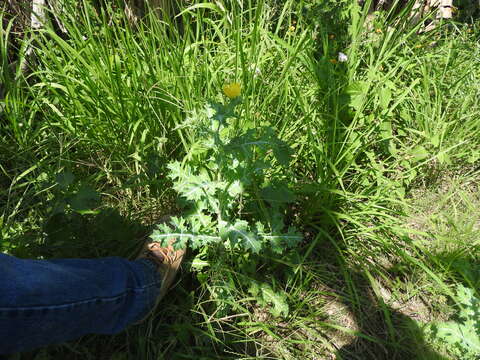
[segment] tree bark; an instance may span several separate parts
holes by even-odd
[[[46,14],[45,10],[46,6],[46,1],[44,0],[33,0],[32,2],[31,23],[30,25],[32,30],[37,30],[41,28],[42,28],[46,21]]]
[[[127,17],[131,23],[135,23],[141,18],[146,15],[146,11],[149,9],[155,12],[156,15],[160,18],[167,16],[172,16],[174,8],[172,0],[124,0],[124,4],[125,8],[124,10]]]
[[[32,3],[31,13],[30,20],[30,30],[35,31],[41,29],[44,25],[46,21],[46,11],[45,13],[46,1],[44,0],[33,0]],[[20,61],[24,60],[21,64],[21,69],[23,73],[27,73],[29,65],[32,61],[31,60],[34,55],[33,48],[30,43],[25,50],[23,56],[20,56]]]
[[[62,14],[64,10],[64,1],[66,0],[48,0],[48,5],[50,9],[61,32],[66,33],[67,33],[67,31],[60,18],[60,14]]]
[[[450,19],[452,18],[452,14],[453,0],[440,0],[439,8],[438,11],[437,18],[446,19]]]

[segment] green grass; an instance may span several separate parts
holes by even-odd
[[[113,337],[91,335],[66,345],[48,347],[32,355],[37,359],[71,358],[152,359],[326,359],[334,354],[343,359],[450,359],[454,355],[436,352],[437,346],[422,336],[424,323],[446,319],[455,312],[457,283],[478,290],[479,242],[478,190],[480,150],[480,68],[477,24],[453,23],[421,35],[405,18],[380,13],[373,19],[351,2],[262,1],[200,3],[182,9],[175,21],[149,16],[135,27],[129,26],[120,9],[95,9],[86,3],[70,9],[61,19],[69,34],[61,37],[49,27],[34,36],[35,59],[25,76],[8,65],[8,41],[13,35],[7,27],[0,38],[0,73],[4,97],[0,102],[0,250],[22,257],[96,257],[110,255],[130,256],[162,215],[181,212],[165,168],[170,160],[183,159],[195,142],[194,133],[180,124],[207,101],[223,101],[222,84],[234,81],[241,82],[243,99],[239,128],[270,126],[294,149],[291,184],[298,199],[288,211],[290,222],[301,230],[305,239],[298,248],[283,255],[254,257],[249,268],[240,268],[234,258],[225,258],[199,270],[192,253],[179,283],[148,322]],[[75,209],[55,210],[66,199],[85,199],[86,185],[98,192],[97,213],[78,214]],[[66,188],[58,188],[58,173],[71,173],[76,177]],[[347,54],[348,62],[332,63],[340,51]],[[274,309],[289,307],[280,317]]]

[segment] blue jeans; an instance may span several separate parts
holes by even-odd
[[[146,259],[131,261],[117,257],[90,259],[24,260],[0,253],[0,354],[5,354],[29,350],[50,344],[59,343],[74,339],[86,334],[114,334],[123,330],[126,326],[142,319],[153,307],[159,293],[161,280],[153,263]]]

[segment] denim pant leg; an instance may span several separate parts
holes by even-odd
[[[29,350],[46,345],[68,341],[89,333],[104,334],[113,334],[122,331],[126,326],[139,320],[151,310],[159,293],[161,280],[153,263],[148,260],[129,261],[118,257],[89,259],[24,260],[0,253],[0,354]]]

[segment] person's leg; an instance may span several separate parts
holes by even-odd
[[[161,284],[161,280],[154,263],[146,259],[131,261],[117,257],[93,259],[23,260],[0,253],[0,354],[30,350],[41,346],[68,341],[89,333],[112,334],[120,332],[128,325],[136,322],[144,317],[153,307],[159,294]]]

